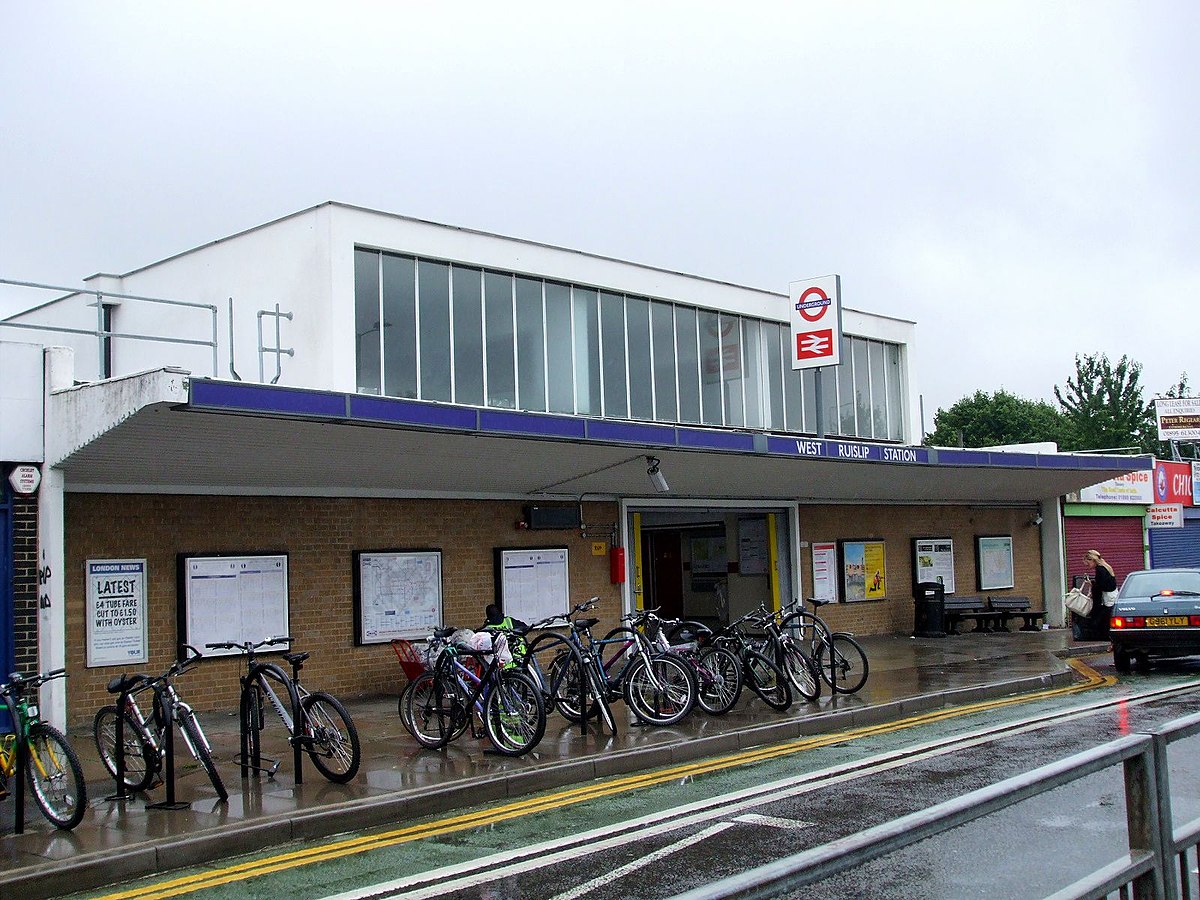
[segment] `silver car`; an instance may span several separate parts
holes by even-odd
[[[1111,613],[1110,630],[1115,666],[1119,672],[1128,673],[1135,663],[1140,671],[1148,670],[1151,659],[1200,655],[1200,568],[1164,568],[1131,572],[1123,584]]]

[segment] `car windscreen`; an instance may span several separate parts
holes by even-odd
[[[1154,596],[1166,591],[1200,593],[1200,572],[1146,572],[1129,574],[1120,592],[1120,598],[1130,598]]]

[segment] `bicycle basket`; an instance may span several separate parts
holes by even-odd
[[[410,681],[414,680],[428,669],[423,655],[409,640],[393,639],[391,644],[405,675]]]

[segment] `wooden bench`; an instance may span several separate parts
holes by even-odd
[[[987,632],[993,630],[992,626],[1000,623],[1003,614],[989,608],[987,597],[965,596],[963,597],[947,597],[944,602],[945,619],[948,634],[959,634],[958,623],[968,619],[974,619],[975,625],[974,632]]]
[[[989,598],[989,609],[1000,614],[1000,620],[997,626],[997,630],[1009,631],[1007,624],[1010,619],[1019,617],[1024,621],[1020,630],[1035,631],[1040,630],[1040,620],[1044,619],[1045,611],[1031,611],[1031,602],[1028,597],[1012,596]]]

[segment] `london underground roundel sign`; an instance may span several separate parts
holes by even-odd
[[[841,327],[840,276],[832,275],[806,281],[792,282],[789,287],[790,318],[792,335],[791,350],[792,369],[798,369],[838,365],[840,361]]]

